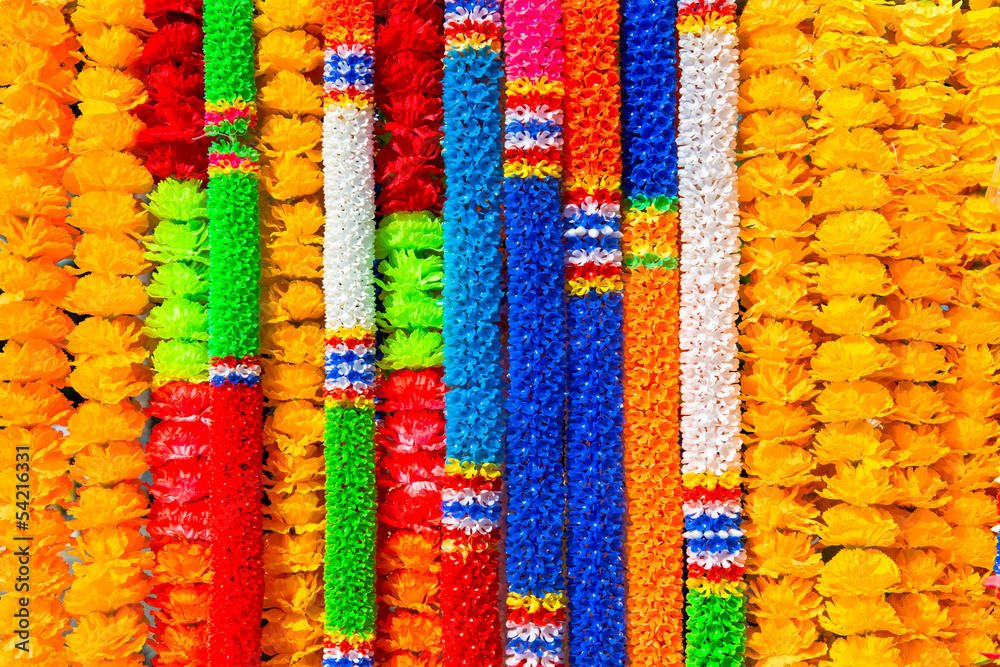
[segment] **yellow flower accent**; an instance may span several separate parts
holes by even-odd
[[[685,487],[690,488],[702,486],[709,490],[715,489],[720,486],[724,488],[738,488],[741,482],[739,471],[733,470],[729,470],[720,476],[713,473],[685,473],[682,477],[682,482]]]
[[[742,524],[748,538],[760,537],[765,538],[779,530],[791,530],[812,533],[819,513],[814,503],[804,498],[806,491],[801,488],[786,489],[775,486],[765,486],[750,490],[746,497],[745,508],[752,521]]]
[[[941,588],[937,583],[944,573],[947,563],[941,562],[933,551],[914,549],[897,549],[893,555],[894,562],[900,567],[901,575],[901,581],[898,587],[901,591],[909,592],[937,590]]]
[[[987,2],[983,1],[977,2],[973,0],[969,11],[962,12],[957,16],[955,28],[959,30],[959,38],[965,45],[980,49],[995,45],[998,40],[996,36],[1000,31],[1000,6],[986,6]]]
[[[892,547],[901,531],[888,511],[870,507],[856,507],[848,505],[837,505],[823,512],[823,525],[817,530],[824,543],[852,547]],[[824,569],[823,578],[833,564],[832,560]]]
[[[755,32],[772,27],[780,27],[795,28],[802,22],[812,18],[815,12],[815,7],[793,0],[749,0],[744,10],[739,25],[740,31]]]
[[[811,436],[814,430],[815,420],[802,406],[790,405],[776,405],[749,402],[744,406],[743,419],[743,426],[745,430],[754,435],[756,439],[762,442],[788,442],[800,444],[804,444],[804,440]]]
[[[286,155],[282,157],[270,159],[265,163],[260,172],[260,180],[272,198],[284,200],[293,199],[313,195],[319,192],[323,186],[323,175],[322,170],[316,162],[308,158],[292,155]]]
[[[914,426],[899,422],[887,426],[885,430],[886,440],[895,446],[889,455],[898,466],[928,466],[933,464],[949,452],[947,444],[941,433],[936,427],[925,424]]]
[[[134,146],[139,133],[144,127],[143,123],[126,111],[86,115],[78,117],[73,127],[73,135],[68,146],[72,152],[79,154],[95,151],[124,151]]]
[[[874,210],[892,201],[892,194],[883,176],[874,173],[848,168],[836,171],[824,178],[814,194],[811,204],[811,209],[814,215],[830,212],[865,209]]]
[[[892,348],[897,360],[897,364],[890,375],[893,379],[906,380],[914,382],[951,382],[955,381],[949,374],[953,364],[947,360],[945,350],[931,343],[922,341],[910,341],[910,342],[893,344]]]
[[[741,202],[750,201],[765,195],[810,196],[815,181],[810,176],[810,166],[800,158],[790,153],[780,157],[773,155],[763,155],[743,162],[738,169],[739,198]]]
[[[892,464],[887,457],[893,443],[887,439],[883,440],[873,425],[864,419],[859,419],[853,421],[828,423],[816,436],[813,452],[821,464],[865,461],[870,464],[884,467]]]
[[[810,155],[813,164],[830,173],[839,169],[851,168],[886,173],[896,169],[896,159],[890,146],[883,138],[884,134],[871,128],[858,127],[854,128],[836,128],[829,134],[818,142]]]
[[[763,618],[776,617],[809,619],[817,616],[822,610],[822,597],[816,592],[813,580],[794,577],[785,577],[779,580],[768,577],[758,577],[754,584],[756,615]]]
[[[843,87],[847,88],[870,87],[879,91],[890,91],[893,87],[893,76],[884,53],[886,44],[883,38],[850,33],[832,32],[824,32],[817,37],[813,44],[813,55],[811,63],[807,67],[810,84],[816,90],[827,90]]]
[[[779,153],[791,151],[800,151],[811,144],[814,134],[806,125],[800,112],[784,109],[773,111],[756,111],[742,119],[739,129],[739,135],[742,147],[741,154],[746,157],[763,153]]]
[[[86,233],[105,235],[123,234],[139,235],[147,231],[150,226],[147,213],[131,195],[125,192],[94,190],[73,198],[70,208],[71,224]]]
[[[322,139],[322,123],[316,118],[292,118],[276,115],[269,115],[263,124],[261,130],[262,154],[271,157],[278,157],[283,154],[300,155],[314,161],[321,160],[321,152],[318,146]]]
[[[758,665],[784,665],[807,664],[805,661],[826,655],[827,649],[826,644],[820,639],[815,623],[810,620],[786,616],[782,617],[759,618],[757,627],[748,633],[746,644],[747,657],[757,661]]]
[[[520,95],[525,95],[536,92],[543,95],[554,94],[561,95],[565,94],[565,84],[561,81],[550,81],[545,75],[536,80],[523,77],[507,81],[506,87],[509,94]]]
[[[745,358],[778,361],[789,361],[811,357],[815,352],[815,344],[807,331],[797,322],[769,320],[764,324],[754,323],[747,326],[744,334],[739,339]]]
[[[143,44],[142,39],[132,32],[125,25],[114,25],[110,27],[96,26],[85,31],[80,36],[80,41],[84,49],[87,61],[101,67],[119,70],[125,70],[135,63],[141,54]]]
[[[809,295],[808,284],[800,280],[789,280],[782,277],[771,279],[761,283],[751,285],[745,293],[753,304],[744,315],[743,322],[750,323],[761,317],[771,317],[777,319],[810,320],[814,315],[815,307],[807,301]]]
[[[885,102],[875,99],[875,92],[871,87],[858,90],[840,87],[829,89],[818,98],[820,108],[813,115],[809,125],[815,129],[828,129],[891,125],[894,120]]]
[[[782,361],[759,360],[749,365],[742,378],[742,392],[746,400],[750,400],[780,404],[792,403],[807,400],[816,394],[815,386],[810,380],[809,370],[800,364],[791,365]]]
[[[938,495],[947,488],[948,484],[938,473],[927,467],[918,467],[894,470],[894,483],[898,492],[896,502],[901,505],[925,508],[938,508],[946,503],[946,499]]]
[[[971,51],[958,65],[956,73],[959,81],[962,85],[969,87],[980,87],[991,86],[1000,84],[1000,47],[994,47]],[[989,127],[977,126],[984,131],[990,131]]]
[[[913,44],[904,42],[888,46],[888,52],[892,58],[893,73],[904,78],[904,88],[931,82],[943,82],[949,78],[955,69],[958,61],[957,54],[954,48]]]
[[[287,71],[281,71],[269,79],[265,78],[265,82],[261,87],[258,94],[259,111],[267,113],[284,113],[302,116],[322,116],[324,107],[322,85],[317,85],[300,73]]]
[[[785,195],[763,197],[753,202],[743,214],[741,235],[746,239],[770,237],[775,238],[797,238],[810,236],[816,228],[809,223],[811,216],[806,206],[799,198]]]
[[[296,326],[286,322],[282,322],[266,328],[262,331],[261,348],[261,353],[273,355],[275,361],[290,364],[308,363],[317,366],[322,366],[324,362],[323,354],[324,344],[323,328],[316,324],[308,323]]]
[[[103,356],[76,361],[76,367],[69,377],[69,384],[86,399],[109,403],[116,403],[125,399],[137,396],[150,387],[151,378],[150,368],[118,356]]]
[[[882,637],[871,635],[855,635],[844,638],[836,638],[830,647],[829,653],[831,660],[818,663],[820,667],[868,667],[876,663],[880,667],[904,667],[900,652],[896,645],[896,639],[892,637]]]
[[[820,35],[830,32],[854,34],[880,38],[885,28],[878,22],[874,25],[865,10],[872,6],[858,2],[842,1],[836,2],[828,2],[820,3],[820,8],[814,22],[813,30],[816,35]]]
[[[135,240],[126,236],[107,236],[92,234],[85,234],[76,247],[76,264],[78,268],[75,272],[91,272],[120,275],[135,276],[148,272],[152,265],[145,260],[143,247]]]
[[[0,303],[12,303],[29,299],[41,299],[49,303],[59,304],[76,283],[70,271],[53,264],[28,260],[5,251],[0,257],[0,296]]]
[[[583,296],[593,290],[600,294],[610,291],[620,291],[624,288],[620,277],[610,278],[602,276],[598,276],[593,278],[577,278],[566,282],[566,290],[568,294],[576,296]]]
[[[132,2],[121,2],[117,0],[81,0],[72,15],[72,23],[78,32],[83,32],[93,27],[105,25],[109,26],[120,25],[133,29],[151,33],[156,31],[156,26],[144,16],[144,4]]]
[[[941,124],[955,94],[952,88],[940,83],[929,83],[921,85],[909,87],[898,91],[898,97],[892,107],[892,111],[895,117],[896,125],[904,127],[912,127],[919,124],[924,124],[937,126]]]
[[[274,30],[258,40],[258,53],[257,76],[283,71],[309,72],[323,65],[323,51],[320,39],[302,29],[290,31],[286,30]]]
[[[150,305],[144,286],[136,276],[117,276],[99,273],[93,273],[81,278],[66,299],[67,306],[74,312],[81,314],[92,315],[108,318],[113,318],[123,315],[142,315]]]
[[[885,599],[882,591],[873,591],[869,596],[839,596],[826,603],[826,614],[820,617],[820,625],[829,632],[840,635],[866,634],[876,632],[890,632],[894,634],[903,634],[905,629],[892,608]]]
[[[264,529],[274,532],[288,532],[293,528],[303,532],[318,530],[324,526],[325,506],[317,491],[307,492],[295,492],[287,496],[271,491],[266,494],[270,503],[267,509],[268,516],[264,518]]]
[[[113,616],[106,613],[87,613],[77,616],[77,628],[66,636],[67,659],[80,665],[115,664],[130,667],[139,667],[143,662],[142,650],[148,629],[141,606],[135,604],[107,610]],[[109,595],[114,594],[117,582],[113,579],[106,582],[95,576],[92,583],[95,589],[76,585],[66,593],[67,597],[74,594],[92,591],[95,597],[105,594],[96,591],[105,591]],[[131,584],[141,588],[143,584],[136,584],[130,580]],[[71,603],[67,599],[67,611]]]
[[[91,528],[120,526],[129,527],[137,527],[149,511],[147,499],[137,482],[119,484],[113,488],[105,488],[96,485],[80,488],[78,504],[73,511],[75,529],[86,530]]]
[[[70,192],[79,195],[100,190],[107,190],[135,194],[144,194],[152,190],[153,178],[145,168],[142,160],[128,153],[105,151],[96,151],[77,158],[65,173],[63,183]]]
[[[262,294],[261,303],[261,312],[262,322],[274,323],[282,321],[301,322],[307,320],[318,320],[322,318],[324,313],[324,302],[322,289],[314,283],[305,280],[287,281],[282,280],[267,286]]]
[[[955,340],[955,336],[941,333],[949,324],[947,317],[939,305],[932,302],[917,301],[898,298],[891,298],[887,302],[894,321],[890,332],[884,337],[899,340],[928,340],[934,342],[947,342]]]
[[[960,546],[953,534],[953,528],[943,519],[935,514],[931,509],[919,508],[911,512],[898,510],[896,519],[902,530],[902,541],[908,548],[935,548],[945,550],[950,550]]]
[[[826,488],[817,492],[820,496],[861,507],[872,505],[888,505],[894,502],[898,494],[893,484],[891,470],[882,468],[875,463],[863,460],[858,466],[842,463],[836,463],[836,474],[826,478]]]
[[[16,382],[0,383],[0,427],[21,426],[29,427],[41,424],[52,425],[62,424],[72,411],[72,405],[57,388],[46,384],[32,383],[24,384]]]
[[[883,215],[872,211],[846,211],[826,217],[816,231],[816,239],[811,246],[812,250],[823,256],[849,255],[853,254],[866,255],[882,255],[891,254],[890,250],[898,238]]]
[[[78,76],[70,90],[71,94],[81,100],[78,107],[83,115],[112,113],[131,110],[147,101],[148,97],[140,80],[124,72],[103,68],[94,67],[84,69]]]
[[[924,423],[942,423],[948,421],[952,418],[945,403],[943,394],[934,387],[904,381],[896,383],[893,393],[896,408],[893,419],[915,424]]]
[[[747,549],[753,556],[748,561],[748,569],[755,575],[776,576],[788,575],[800,577],[812,577],[818,575],[823,568],[822,555],[813,548],[811,535],[799,532],[776,532],[755,537],[747,541]]]
[[[783,238],[775,239],[765,238],[758,240],[755,244],[744,247],[744,256],[743,273],[757,272],[755,278],[759,281],[779,276],[804,282],[808,280],[806,276],[807,271],[813,268],[815,264],[803,262],[810,253],[807,243],[793,238]]]
[[[74,480],[82,484],[109,486],[125,480],[136,479],[150,468],[145,462],[142,447],[137,441],[113,441],[105,447],[100,445],[89,447],[77,453],[71,475]]]
[[[558,177],[562,175],[562,164],[557,162],[553,162],[541,160],[534,164],[527,163],[527,160],[516,160],[518,161],[504,163],[504,174],[505,178],[518,177],[518,178],[541,177]]]
[[[812,320],[814,325],[822,331],[829,334],[840,335],[860,334],[870,336],[880,335],[889,329],[891,323],[884,322],[891,314],[886,306],[876,304],[875,297],[834,296],[825,304],[821,306],[821,310]]]
[[[849,335],[821,344],[811,364],[812,380],[831,382],[858,380],[892,367],[896,364],[896,359],[889,347],[864,336],[856,335]]]
[[[313,400],[319,400],[324,381],[324,375],[323,368],[309,363],[290,364],[264,361],[263,364],[261,380],[264,396],[270,400],[283,401],[300,399]]]
[[[746,451],[747,466],[756,473],[747,481],[750,487],[774,485],[802,485],[817,481],[817,477],[811,473],[815,466],[815,460],[804,448],[776,443],[767,443],[748,447]]]
[[[841,296],[885,296],[895,291],[896,287],[892,284],[885,266],[877,258],[858,255],[850,255],[839,257],[832,257],[827,264],[821,264],[817,269],[816,291],[824,297]]]
[[[258,13],[254,20],[255,29],[262,34],[278,29],[295,29],[310,24],[316,24],[323,25],[325,20],[325,4],[320,0],[303,0],[299,1],[285,0],[261,0],[257,4]]]
[[[317,233],[324,223],[324,217],[322,209],[317,199],[305,199],[292,203],[282,203],[273,205],[269,209],[270,216],[284,228],[282,232],[273,232],[271,236],[276,239],[282,236],[312,245],[322,245],[323,241],[322,237]]]
[[[943,303],[947,303],[954,299],[956,292],[956,280],[942,270],[941,265],[934,263],[927,263],[916,260],[900,260],[893,262],[890,266],[890,273],[895,283],[906,297],[912,299],[927,298]]]
[[[946,400],[954,412],[963,413],[967,415],[992,415],[1000,411],[1000,387],[992,382],[979,382],[963,377],[953,387],[942,387]]]
[[[943,44],[950,39],[957,19],[961,16],[961,3],[956,4],[949,0],[938,0],[938,2],[921,2],[917,0],[909,0],[905,5],[905,9],[898,13],[897,28],[906,41],[915,44]]]
[[[974,454],[983,452],[989,445],[990,440],[1000,435],[1000,426],[995,421],[981,417],[959,416],[942,427],[942,432],[950,448],[957,452]]]
[[[992,126],[1000,124],[1000,85],[987,86],[989,87],[976,88],[969,92],[966,97],[962,109],[962,117],[964,121]]]
[[[810,58],[812,49],[807,37],[803,32],[794,27],[772,27],[759,30],[750,36],[749,45],[741,54],[741,68],[745,71],[755,72],[765,69],[774,69],[803,64]]]
[[[955,560],[988,571],[993,567],[993,562],[996,555],[996,537],[988,526],[982,525],[975,526],[964,525],[955,527],[953,532],[957,543],[962,547],[957,551]],[[983,522],[989,525],[993,525],[993,519]]]

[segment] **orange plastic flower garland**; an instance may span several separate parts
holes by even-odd
[[[66,667],[63,633],[69,629],[69,620],[60,597],[70,582],[69,566],[59,554],[70,542],[70,531],[59,509],[67,504],[73,486],[67,476],[68,456],[62,451],[62,436],[50,426],[65,423],[73,406],[60,392],[71,369],[64,349],[74,324],[61,309],[76,279],[57,263],[71,256],[76,233],[65,224],[67,196],[60,182],[71,131],[70,87],[75,76],[73,51],[77,46],[60,3],[45,4],[27,1],[3,4],[0,11],[0,130],[0,303],[0,466],[5,471],[0,486],[0,504],[5,509],[0,524],[0,662],[35,667]]]
[[[71,92],[80,102],[69,148],[77,156],[64,175],[63,184],[72,195],[70,223],[85,233],[75,247],[76,271],[82,275],[66,299],[67,308],[85,318],[68,337],[67,350],[74,355],[70,385],[85,401],[69,421],[69,435],[63,450],[75,457],[70,476],[80,485],[77,504],[72,509],[73,529],[80,531],[73,554],[83,562],[75,564],[72,586],[63,599],[78,625],[66,640],[70,665],[84,667],[97,664],[134,665],[148,630],[141,605],[150,588],[144,572],[154,564],[147,538],[140,532],[148,512],[148,499],[138,477],[148,469],[139,438],[147,421],[135,398],[150,386],[150,370],[142,364],[148,355],[139,316],[147,311],[150,301],[138,276],[150,270],[137,236],[148,229],[148,217],[134,197],[152,189],[152,177],[132,151],[142,124],[129,112],[146,99],[142,84],[128,69],[142,54],[140,31],[152,31],[153,25],[145,18],[143,3],[134,0],[111,4],[92,0],[79,3],[71,18],[88,60]]]
[[[267,665],[318,664],[323,651],[322,599],[323,491],[323,411],[320,391],[323,381],[323,298],[318,286],[322,276],[323,211],[320,199],[323,180],[320,159],[322,106],[303,105],[292,97],[271,92],[292,83],[319,96],[323,86],[314,82],[324,60],[320,35],[324,19],[323,5],[312,0],[288,0],[280,3],[258,2],[259,16],[255,22],[258,54],[258,75],[263,77],[258,105],[261,129],[262,311],[263,394],[269,411],[264,430],[267,480],[264,529],[268,531],[263,554],[265,568],[263,654],[272,656]],[[295,290],[303,290],[298,304],[282,304]]]

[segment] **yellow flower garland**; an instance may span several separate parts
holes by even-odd
[[[324,19],[322,3],[311,0],[259,0],[257,21],[261,168],[262,272],[262,316],[263,392],[268,406],[274,408],[263,429],[267,461],[265,520],[265,586],[263,652],[273,656],[266,664],[320,667],[323,645],[322,547],[324,519],[323,488],[323,411],[320,390],[323,384],[323,299],[318,287],[322,273],[323,213],[320,194],[323,182],[320,159],[322,106],[317,101],[322,88],[310,79],[323,62],[320,34]],[[300,288],[316,288],[303,294],[302,307],[285,310],[279,304]],[[302,91],[303,101],[291,92],[291,88]]]

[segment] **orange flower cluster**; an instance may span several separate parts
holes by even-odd
[[[3,471],[0,488],[0,592],[0,663],[33,667],[64,667],[67,663],[63,635],[70,623],[60,597],[70,583],[69,567],[60,554],[71,541],[69,529],[60,512],[72,490],[60,434],[50,426],[65,424],[73,406],[60,392],[71,369],[64,349],[74,324],[61,309],[76,279],[56,263],[71,256],[76,233],[65,224],[67,196],[61,184],[72,121],[68,89],[73,80],[76,44],[63,12],[64,4],[20,0],[0,5],[0,142],[0,288],[0,467]],[[29,555],[24,559],[16,553],[27,546]],[[21,627],[24,610],[30,628]],[[22,574],[21,567],[27,568],[29,581]]]
[[[644,207],[634,204],[623,214],[623,250],[629,258],[655,257],[661,260],[649,266],[638,260],[625,275],[624,325],[625,345],[625,402],[624,451],[629,523],[627,527],[630,656],[633,665],[662,665],[682,662],[683,558],[666,555],[667,549],[679,554],[683,547],[682,490],[680,486],[679,413],[679,327],[678,217],[675,198],[663,198]]]
[[[141,319],[150,304],[144,286],[137,276],[150,270],[137,236],[149,228],[148,216],[134,196],[151,191],[153,180],[139,159],[130,152],[143,125],[129,112],[147,99],[142,84],[132,68],[142,52],[141,32],[152,31],[141,1],[84,0],[77,5],[71,19],[84,50],[86,64],[69,91],[79,102],[80,116],[74,121],[69,150],[77,156],[64,174],[63,185],[75,196],[70,207],[71,224],[84,233],[75,247],[75,273],[81,276],[66,298],[67,309],[86,317],[68,336],[67,350],[75,356],[69,383],[85,401],[69,421],[64,453],[75,457],[70,475],[80,485],[71,528],[81,531],[72,553],[82,561],[74,566],[74,580],[64,599],[67,611],[77,619],[77,628],[66,638],[68,662],[74,666],[141,666],[147,629],[141,604],[151,589],[143,572],[153,565],[147,538],[140,533],[149,507],[145,488],[137,478],[147,470],[140,438],[146,418],[132,399],[150,387],[150,377]]]
[[[258,59],[261,167],[262,275],[262,379],[264,396],[273,409],[264,426],[264,444],[267,453],[265,523],[265,584],[263,652],[273,657],[266,664],[320,667],[323,647],[323,598],[324,460],[322,454],[324,418],[320,390],[323,385],[323,299],[319,284],[322,274],[322,170],[320,164],[322,128],[322,86],[316,84],[323,64],[322,37],[324,3],[313,0],[259,0],[255,29],[258,42]]]
[[[749,495],[747,499],[748,576],[752,590],[748,655],[755,664],[966,666],[994,647],[999,626],[988,610],[981,580],[989,573],[996,547],[988,528],[997,520],[989,485],[998,472],[995,416],[1000,408],[1000,313],[991,295],[997,215],[976,192],[990,176],[959,158],[996,151],[996,135],[967,104],[984,93],[969,92],[964,103],[950,85],[963,78],[961,62],[983,56],[955,44],[965,33],[981,40],[995,8],[975,7],[965,14],[949,0],[893,5],[881,2],[750,0],[742,19],[741,151],[746,159],[740,170],[744,249],[743,385]]]

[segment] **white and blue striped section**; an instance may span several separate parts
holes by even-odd
[[[370,96],[373,92],[373,76],[374,58],[369,49],[359,44],[346,45],[342,44],[335,48],[327,48],[324,55],[324,89],[328,96],[335,95],[339,93],[346,94],[352,97],[359,94]]]

